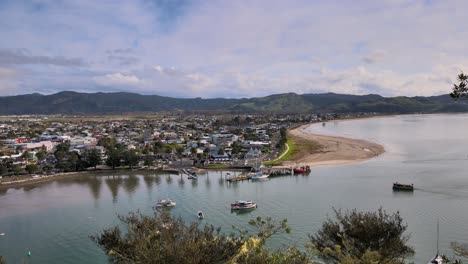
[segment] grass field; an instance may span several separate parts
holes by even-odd
[[[299,159],[303,155],[312,154],[320,151],[321,147],[318,143],[293,136],[288,132],[287,146],[282,154],[276,159],[270,161],[264,162],[264,165],[270,166],[279,165],[284,161]]]

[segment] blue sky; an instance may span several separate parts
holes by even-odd
[[[123,91],[181,97],[253,97],[285,92],[306,93],[331,92],[357,94],[376,93],[387,96],[405,95],[409,96],[447,94],[457,74],[463,70],[468,71],[468,29],[465,16],[468,1],[415,1],[392,0],[370,1],[259,0],[255,1],[195,0],[70,1],[0,0],[0,96],[30,93],[48,94],[66,90],[85,92],[110,91]]]

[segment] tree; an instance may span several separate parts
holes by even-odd
[[[197,153],[197,148],[193,147],[190,149],[190,151],[192,155],[196,155]]]
[[[25,169],[29,174],[33,174],[35,173],[39,170],[39,166],[38,168],[37,164],[31,163],[33,164],[28,164]]]
[[[334,210],[336,220],[328,218],[322,225],[322,228],[314,235],[308,235],[311,243],[307,246],[315,251],[319,257],[329,263],[360,263],[358,262],[342,262],[346,260],[378,259],[382,263],[404,263],[404,258],[414,255],[414,250],[406,244],[410,236],[403,235],[407,228],[398,212],[393,214],[388,214],[381,208],[376,212],[359,212],[356,210],[348,211],[344,213],[340,210]]]
[[[45,159],[47,155],[47,152],[44,150],[39,150],[35,155],[38,160],[41,161]]]
[[[225,152],[224,148],[219,148],[217,154],[220,155],[224,155],[225,153]]]
[[[132,149],[125,152],[124,151],[123,158],[125,163],[131,170],[134,166],[138,165],[139,160],[139,156],[136,151],[137,150]]]
[[[70,144],[65,142],[61,143],[56,146],[56,151],[62,151],[66,153],[69,152],[70,146]]]
[[[0,175],[4,175],[8,174],[8,169],[6,165],[1,164],[0,167]]]
[[[112,167],[112,169],[114,169],[118,166],[120,166],[120,162],[122,157],[122,153],[121,153],[120,149],[116,148],[112,148],[107,151],[107,158],[106,163],[107,165]]]
[[[21,157],[26,159],[27,160],[31,159],[32,157],[31,153],[28,151],[24,151],[22,155],[21,156]]]
[[[55,151],[54,155],[58,162],[59,163],[61,163],[65,157],[66,156],[66,152],[60,150],[56,150],[58,151]]]
[[[89,165],[90,166],[95,168],[96,170],[97,166],[97,165],[101,164],[102,160],[101,155],[98,149],[94,148],[93,149],[87,150],[85,154],[86,159]]]
[[[162,211],[154,210],[154,215],[146,216],[139,213],[131,213],[127,216],[120,216],[119,219],[125,227],[125,234],[120,230],[122,224],[106,230],[91,238],[108,254],[110,263],[185,263],[189,264],[208,263],[259,263],[312,263],[309,258],[294,247],[287,248],[286,250],[270,252],[264,245],[266,240],[272,235],[284,231],[288,228],[284,220],[278,224],[270,219],[257,218],[251,221],[252,225],[258,228],[258,235],[247,236],[247,232],[239,230],[239,235],[232,234],[226,235],[221,233],[221,229],[209,225],[201,226],[197,221],[187,225],[181,218],[173,218],[168,211]]]
[[[156,141],[155,143],[154,141],[153,148],[153,152],[156,153],[162,153],[164,148],[164,144],[162,142],[158,141]]]
[[[463,72],[458,75],[457,79],[459,82],[459,84],[454,84],[453,90],[450,94],[450,96],[456,100],[461,99],[467,98],[468,96],[468,75],[465,75]]]
[[[154,163],[154,158],[152,156],[148,155],[147,154],[144,158],[144,165],[147,166],[152,166]]]

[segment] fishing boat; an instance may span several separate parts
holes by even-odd
[[[269,177],[270,175],[269,173],[263,172],[255,172],[257,173],[253,173],[251,177],[252,180],[256,180],[265,179]]]
[[[167,199],[161,200],[160,200],[157,202],[156,207],[172,207],[176,206],[176,202],[173,201],[168,198]]]
[[[405,184],[401,184],[397,182],[393,183],[393,190],[396,191],[413,191],[414,189],[414,187],[412,183],[411,185]]]
[[[241,200],[237,201],[233,202],[235,203],[231,203],[231,210],[238,210],[253,209],[257,208],[257,204],[253,202],[250,200],[245,201]]]
[[[294,174],[305,174],[310,173],[311,170],[309,166],[305,166],[298,168],[294,168],[293,170]]]
[[[203,219],[204,217],[204,213],[202,211],[198,211],[197,213],[197,217],[200,219]]]

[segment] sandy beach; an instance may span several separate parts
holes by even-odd
[[[382,145],[364,140],[340,137],[311,134],[304,131],[305,128],[311,125],[309,124],[290,130],[289,135],[296,141],[304,140],[313,142],[319,145],[319,147],[309,151],[303,147],[300,153],[291,160],[283,162],[282,166],[302,166],[306,165],[313,166],[345,164],[358,162],[370,159],[383,153],[385,150]]]

